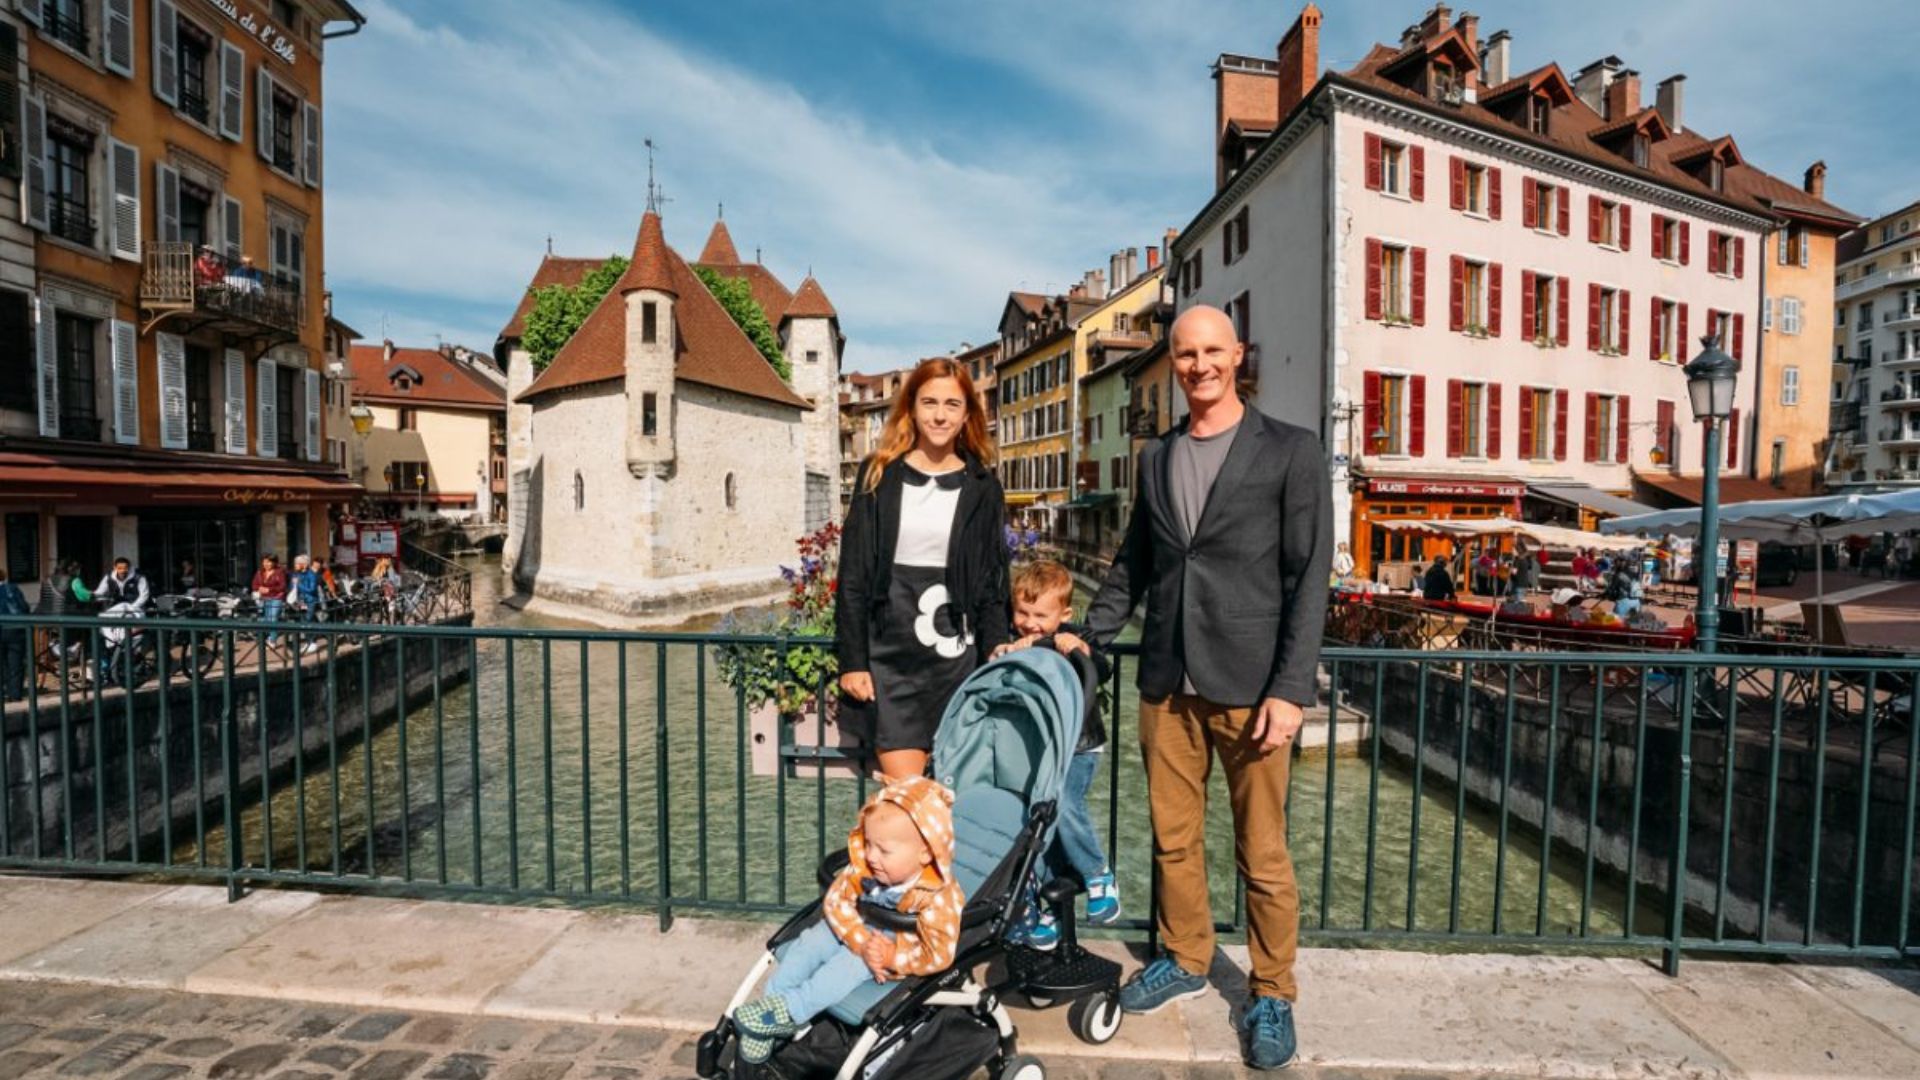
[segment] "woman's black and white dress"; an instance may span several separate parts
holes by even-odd
[[[930,476],[908,466],[902,478],[899,526],[883,620],[876,625],[869,656],[875,692],[874,745],[877,750],[929,748],[948,698],[978,663],[974,636],[948,595],[946,577],[951,536],[964,478],[961,470]]]

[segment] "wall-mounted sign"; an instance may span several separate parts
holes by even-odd
[[[1525,493],[1524,485],[1514,484],[1373,479],[1369,481],[1369,494],[1384,494],[1438,496],[1472,496],[1506,498],[1519,498]]]
[[[290,64],[297,63],[297,54],[293,40],[279,28],[266,19],[252,12],[241,12],[235,0],[209,0],[212,5],[245,32],[281,59]]]
[[[298,491],[289,489],[266,487],[255,488],[229,488],[224,491],[223,498],[226,502],[247,505],[258,503],[273,503],[302,501],[309,497]]]

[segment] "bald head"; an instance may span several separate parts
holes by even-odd
[[[1175,319],[1170,330],[1170,344],[1177,353],[1183,340],[1197,340],[1216,341],[1223,337],[1228,344],[1237,344],[1237,334],[1231,318],[1221,309],[1208,305],[1198,305],[1183,312]]]
[[[1232,319],[1218,307],[1195,306],[1180,314],[1170,329],[1169,352],[1175,376],[1187,399],[1189,413],[1198,418],[1204,414],[1222,417],[1224,423],[1237,423],[1239,412],[1236,371],[1244,354]]]

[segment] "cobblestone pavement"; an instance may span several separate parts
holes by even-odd
[[[131,1080],[645,1080],[692,1077],[693,1039],[684,1032],[363,1009],[285,1001],[40,982],[0,982],[0,1078]],[[1235,1067],[1089,1059],[1048,1062],[1048,1080],[1188,1080],[1225,1080],[1250,1074]],[[1417,1080],[1401,1074],[1296,1069],[1284,1074],[1291,1080]]]

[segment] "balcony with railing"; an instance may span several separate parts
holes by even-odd
[[[296,282],[265,274],[247,262],[234,263],[207,250],[196,255],[190,242],[153,242],[146,245],[140,301],[147,318],[145,329],[150,330],[163,321],[175,319],[181,333],[208,327],[267,346],[297,340],[305,315],[302,291]]]
[[[1920,325],[1920,304],[1904,309],[1885,312],[1882,317],[1882,326],[1888,328],[1902,328],[1916,325]]]
[[[1900,409],[1920,407],[1920,386],[1909,387],[1896,384],[1880,392],[1879,401],[1884,409]]]
[[[1856,297],[1882,288],[1914,282],[1920,282],[1920,261],[1909,264],[1892,267],[1840,285],[1836,289],[1836,302],[1845,303]]]
[[[89,30],[84,15],[85,8],[77,4],[56,3],[45,4],[44,27],[47,36],[82,54],[88,53],[90,43]]]

